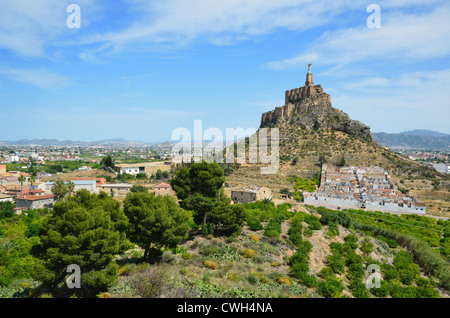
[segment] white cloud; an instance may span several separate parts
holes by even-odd
[[[215,45],[229,45],[241,40],[246,40],[253,37],[267,34],[279,29],[302,31],[333,22],[336,16],[350,9],[361,8],[362,0],[354,1],[343,0],[330,2],[325,0],[229,0],[225,1],[195,0],[186,1],[182,0],[154,1],[128,0],[134,12],[142,13],[131,25],[123,30],[92,34],[81,39],[82,44],[107,42],[111,43],[117,48],[125,47],[125,44],[134,43],[170,43],[174,45],[186,45],[197,39],[201,39]]]
[[[0,49],[5,49],[10,50],[21,56],[28,57],[47,57],[46,49],[50,46],[60,46],[60,41],[64,41],[78,32],[73,29],[68,29],[66,24],[67,18],[70,14],[66,12],[67,6],[74,2],[69,0],[41,0],[37,1],[23,0],[15,0],[13,1],[2,1],[0,5]],[[100,11],[101,5],[104,1],[77,0],[76,3],[81,6],[82,20],[82,28],[88,26],[91,20],[101,17]]]
[[[398,11],[393,11],[382,14],[382,23],[380,29],[370,29],[365,25],[325,33],[318,39],[312,43],[307,51],[293,57],[268,63],[266,67],[274,69],[288,69],[300,65],[304,65],[307,60],[317,61],[324,65],[332,65],[340,67],[362,61],[367,62],[397,60],[401,62],[437,58],[446,56],[450,54],[450,41],[447,40],[450,33],[450,6],[444,5],[430,12],[421,14],[403,14]]]
[[[428,72],[407,72],[388,78],[361,81],[361,85],[355,85],[351,91],[332,95],[332,102],[334,107],[344,110],[353,118],[361,121],[371,126],[373,131],[380,131],[397,132],[405,130],[422,128],[448,132],[448,121],[450,93],[448,89],[450,85],[450,69],[440,71]]]
[[[69,85],[69,79],[65,76],[49,71],[43,68],[38,69],[0,69],[0,75],[1,75],[10,80],[11,80],[27,84],[41,88],[54,88]]]

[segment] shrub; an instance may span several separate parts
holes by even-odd
[[[233,273],[229,273],[227,276],[227,280],[228,279],[234,282],[240,281],[239,280],[239,278],[237,274]]]
[[[398,243],[394,240],[393,239],[389,239],[388,238],[387,243],[390,248],[394,248],[398,247]]]
[[[166,272],[164,268],[160,266],[154,266],[147,270],[133,275],[130,281],[131,286],[140,297],[145,298],[155,298],[159,296],[161,292],[163,286],[166,279]]]
[[[387,281],[383,280],[380,281],[380,288],[374,287],[368,290],[376,297],[381,298],[387,297],[389,293],[389,287]]]
[[[204,263],[205,266],[210,269],[215,270],[218,268],[218,264],[216,262],[208,260],[207,259]]]
[[[313,230],[309,227],[308,227],[304,229],[303,234],[307,237],[311,237],[313,234]]]
[[[290,228],[289,228],[288,232],[289,238],[294,245],[298,246],[301,244],[302,240],[302,220],[299,218],[294,218],[291,222]]]
[[[259,237],[256,235],[252,235],[251,234],[250,239],[254,241],[259,241]]]
[[[218,253],[219,250],[217,246],[211,245],[201,245],[199,249],[199,253],[204,256],[207,256]]]
[[[342,283],[339,279],[335,278],[331,278],[326,281],[322,281],[318,283],[317,289],[319,293],[323,296],[327,298],[334,298],[339,297],[344,288],[343,284]]]
[[[310,228],[312,230],[318,230],[322,229],[322,224],[318,221],[312,221],[311,223],[310,221],[308,228]]]
[[[365,238],[361,244],[361,250],[365,255],[369,255],[373,250],[374,246],[370,239],[366,238]]]
[[[176,256],[170,251],[166,251],[162,254],[161,258],[161,262],[171,264],[175,263],[177,260]]]
[[[330,224],[329,222],[329,227],[328,232],[327,232],[330,237],[338,236],[339,234],[339,230],[337,224],[338,223],[331,222]]]
[[[325,267],[316,275],[321,278],[326,279],[333,277],[334,277],[332,269],[328,267]]]
[[[263,229],[263,227],[260,221],[260,220],[255,217],[254,217],[247,221],[250,230],[253,231],[258,231]]]
[[[249,276],[248,274],[247,280],[248,280],[250,284],[254,285],[258,283],[258,279],[254,274],[250,274]]]
[[[264,235],[268,237],[273,239],[277,239],[280,237],[281,231],[281,220],[277,218],[272,218],[274,219],[270,220],[265,229]]]
[[[242,254],[244,258],[253,258],[253,257],[255,253],[256,252],[252,249],[246,249],[242,251]]]
[[[277,279],[277,283],[281,285],[286,285],[291,286],[291,282],[289,278],[286,276],[281,276]]]
[[[193,255],[191,253],[187,252],[183,252],[182,255],[181,255],[184,260],[188,260],[192,258]]]

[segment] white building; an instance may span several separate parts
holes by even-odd
[[[87,190],[91,193],[98,193],[98,191],[95,180],[79,180],[81,181],[75,180],[77,181],[70,181],[75,185],[74,189],[74,193],[82,189],[86,189]],[[46,192],[47,193],[51,193],[51,189],[55,184],[55,182],[48,182],[40,185],[40,188]],[[68,183],[67,181],[66,184]]]

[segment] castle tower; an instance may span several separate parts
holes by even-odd
[[[309,63],[308,66],[308,72],[306,76],[306,79],[305,86],[314,86],[313,77],[312,73],[311,72],[311,63]]]

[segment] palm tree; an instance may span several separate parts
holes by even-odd
[[[23,196],[23,184],[26,180],[25,176],[24,175],[20,175],[18,178],[19,183],[20,181],[21,187],[21,196]]]
[[[31,188],[33,188],[33,184],[36,182],[36,176],[33,176],[33,175],[28,178],[28,179],[31,185]]]
[[[66,184],[69,194],[72,194],[75,188],[75,184],[71,181]]]
[[[66,185],[63,180],[58,179],[55,183],[51,190],[54,196],[56,201],[61,201],[65,196],[68,192],[68,188]]]

